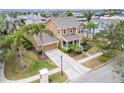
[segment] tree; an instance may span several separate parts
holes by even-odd
[[[87,12],[84,14],[86,18],[87,23],[86,28],[88,28],[87,35],[87,39],[89,37],[89,33],[91,33],[91,27],[89,22],[91,21],[92,17],[93,14],[89,11],[90,12]]]
[[[5,45],[3,46],[10,44],[15,46],[16,48],[14,49],[18,49],[18,51],[19,53],[21,66],[20,66],[22,70],[26,68],[26,64],[25,66],[23,59],[22,47],[22,43],[25,39],[23,38],[27,38],[26,35],[26,33],[20,29],[21,30],[17,31],[12,35],[6,35],[4,38],[2,45]]]
[[[123,58],[124,54],[122,55],[116,58],[119,58],[116,60],[118,61],[114,63],[113,66],[114,77],[118,79],[120,79],[121,82],[124,83],[124,60],[123,62],[124,58],[124,56]]]
[[[71,11],[67,11],[66,14],[68,16],[73,16]]]
[[[40,33],[44,32],[45,26],[42,24],[35,24],[31,25],[33,26],[32,30],[32,34],[34,34],[38,35]]]
[[[89,11],[90,12],[87,12],[83,15],[86,17],[86,21],[89,22],[91,21],[92,17],[93,14]]]
[[[94,40],[95,30],[96,29],[98,28],[98,24],[92,23],[92,24],[91,28],[93,29],[92,35]]]
[[[89,29],[89,33],[87,37],[93,37],[94,40],[95,29],[98,28],[98,24],[92,23],[92,22],[90,22],[86,25],[86,28],[88,28]],[[91,30],[93,30],[91,31]],[[92,31],[94,31],[92,32]]]
[[[124,37],[123,39],[124,35],[124,21],[119,22],[121,23],[116,24],[112,24],[108,25],[108,26],[105,30],[101,31],[100,32],[96,34],[95,39],[96,40],[98,41],[100,46],[104,53],[108,56],[114,56],[118,54],[118,52],[122,52],[124,49]]]

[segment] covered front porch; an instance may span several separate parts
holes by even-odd
[[[74,45],[75,44],[79,46],[80,48],[81,38],[82,37],[71,35],[67,35],[69,36],[63,36],[61,42],[61,47],[65,49],[66,50],[67,50],[69,45],[72,44]]]

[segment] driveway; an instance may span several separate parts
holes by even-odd
[[[115,60],[97,69],[85,74],[86,75],[83,75],[79,77],[78,78],[68,82],[73,83],[118,83],[122,81],[118,80],[120,79],[114,78],[114,73],[113,75],[112,68],[113,68],[112,64],[116,62]]]
[[[72,58],[66,54],[61,51],[62,50],[56,49],[51,49],[53,50],[49,50],[44,53],[47,55],[60,69],[61,67],[61,56],[64,56],[62,58],[63,66],[63,70],[67,75],[70,81],[71,80],[75,78],[78,77],[83,74],[89,71],[90,69],[83,66]]]

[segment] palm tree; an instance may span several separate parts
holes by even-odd
[[[94,40],[95,33],[95,29],[99,28],[98,27],[98,24],[93,23],[92,25],[93,33],[92,34]]]
[[[90,36],[88,33],[88,37],[91,37],[89,38],[93,37],[94,39],[95,29],[98,28],[98,24],[97,24],[90,22],[85,26],[89,29]],[[93,32],[91,31],[93,28]]]
[[[26,68],[26,65],[24,63],[23,58],[22,54],[23,56],[22,49],[22,42],[25,40],[23,39],[28,37],[27,36],[25,32],[20,29],[21,30],[17,31],[12,35],[6,35],[4,38],[2,45],[8,45],[9,44],[17,46],[16,47],[17,50],[18,48],[19,53],[21,66],[20,66],[22,70]]]
[[[86,21],[89,22],[91,21],[92,17],[93,14],[89,11],[90,12],[88,12],[84,14],[86,18]]]
[[[88,12],[84,14],[86,18],[87,23],[86,28],[88,28],[87,35],[87,39],[89,37],[89,33],[91,33],[91,31],[89,23],[91,21],[92,17],[93,14],[89,11],[90,12]]]
[[[43,24],[34,24],[33,27],[32,34],[36,34],[37,35],[41,32],[42,33],[44,31],[45,27]]]

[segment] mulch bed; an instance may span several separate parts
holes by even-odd
[[[42,55],[38,54],[36,49],[34,47],[28,51],[32,51],[33,52],[37,55],[38,59],[43,60],[48,59],[48,58],[46,55]]]

